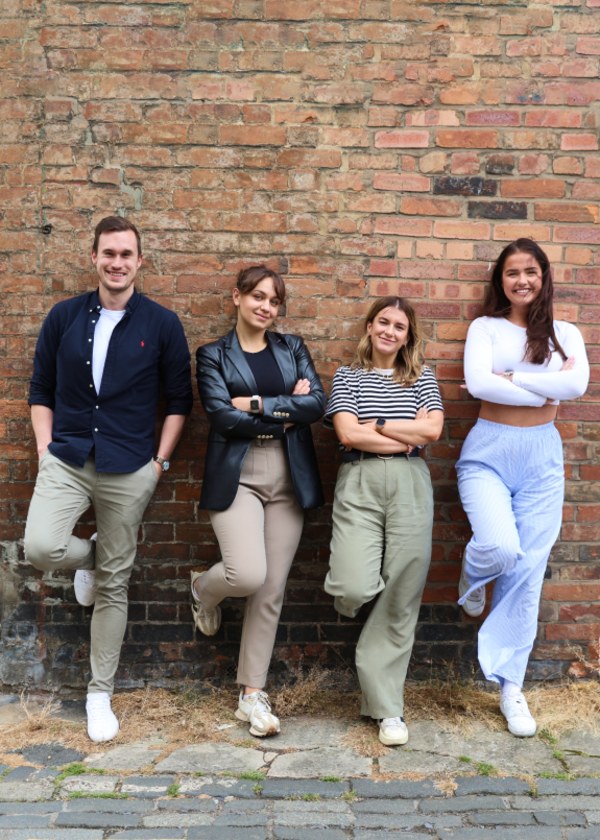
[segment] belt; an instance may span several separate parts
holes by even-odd
[[[345,463],[377,458],[383,460],[398,458],[419,457],[420,455],[420,448],[416,447],[411,450],[411,453],[402,452],[404,453],[382,454],[362,451],[354,449],[349,451],[342,452],[342,462]]]

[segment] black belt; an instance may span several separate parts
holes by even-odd
[[[397,458],[418,457],[420,456],[420,449],[416,446],[408,454],[407,452],[388,454],[384,454],[362,451],[354,449],[349,451],[342,452],[341,458],[343,463],[347,463],[362,460],[378,458],[382,460],[385,460]]]

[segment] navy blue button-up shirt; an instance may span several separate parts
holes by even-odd
[[[192,406],[190,354],[181,323],[176,314],[134,290],[126,306],[124,316],[114,329],[109,344],[99,394],[95,389],[92,373],[92,357],[95,327],[102,313],[97,290],[55,304],[45,320],[36,347],[33,376],[30,384],[29,405],[44,405],[54,411],[52,441],[48,448],[55,456],[70,464],[82,466],[93,451],[97,472],[129,473],[137,470],[150,460],[155,452],[155,426],[159,395],[164,398],[166,415],[188,415]]]

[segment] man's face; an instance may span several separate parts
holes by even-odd
[[[138,270],[142,262],[142,258],[138,251],[136,236],[132,230],[106,232],[100,235],[97,252],[92,252],[92,262],[96,268],[99,277],[100,287],[110,294],[119,296],[131,290]]]

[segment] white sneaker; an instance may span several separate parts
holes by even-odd
[[[243,690],[240,693],[238,707],[235,712],[235,715],[239,720],[251,723],[249,733],[257,737],[264,737],[274,735],[280,733],[280,722],[278,718],[271,713],[271,705],[267,694],[263,691],[258,691],[244,697]]]
[[[486,598],[486,594],[485,587],[482,586],[472,591],[465,601],[461,606],[465,613],[471,617],[479,617],[483,612],[485,608]],[[463,566],[458,586],[459,597],[460,599],[469,588],[469,584],[467,580]]]
[[[99,743],[111,740],[116,736],[119,730],[119,723],[111,708],[111,697],[107,692],[88,693],[86,702],[87,724],[87,729],[89,737],[94,743]]]
[[[97,591],[96,579],[94,570],[76,570],[74,578],[74,586],[76,601],[83,606],[90,606],[94,604],[96,599]],[[90,541],[97,542],[97,531],[90,537]]]
[[[514,735],[518,737],[530,737],[535,735],[537,727],[536,722],[530,713],[524,694],[520,693],[508,696],[501,696],[500,703],[500,709],[507,721],[509,731]]]
[[[393,717],[381,719],[379,727],[379,739],[381,743],[388,746],[403,745],[407,743],[408,739],[408,729],[402,717]]]
[[[210,636],[214,635],[218,632],[221,622],[221,611],[219,606],[209,608],[203,605],[196,595],[195,586],[196,581],[204,574],[192,571],[191,574],[192,610],[195,627],[205,635]]]
[[[74,589],[77,602],[83,606],[88,607],[95,603],[97,592],[96,575],[94,570],[76,570],[74,578]]]

